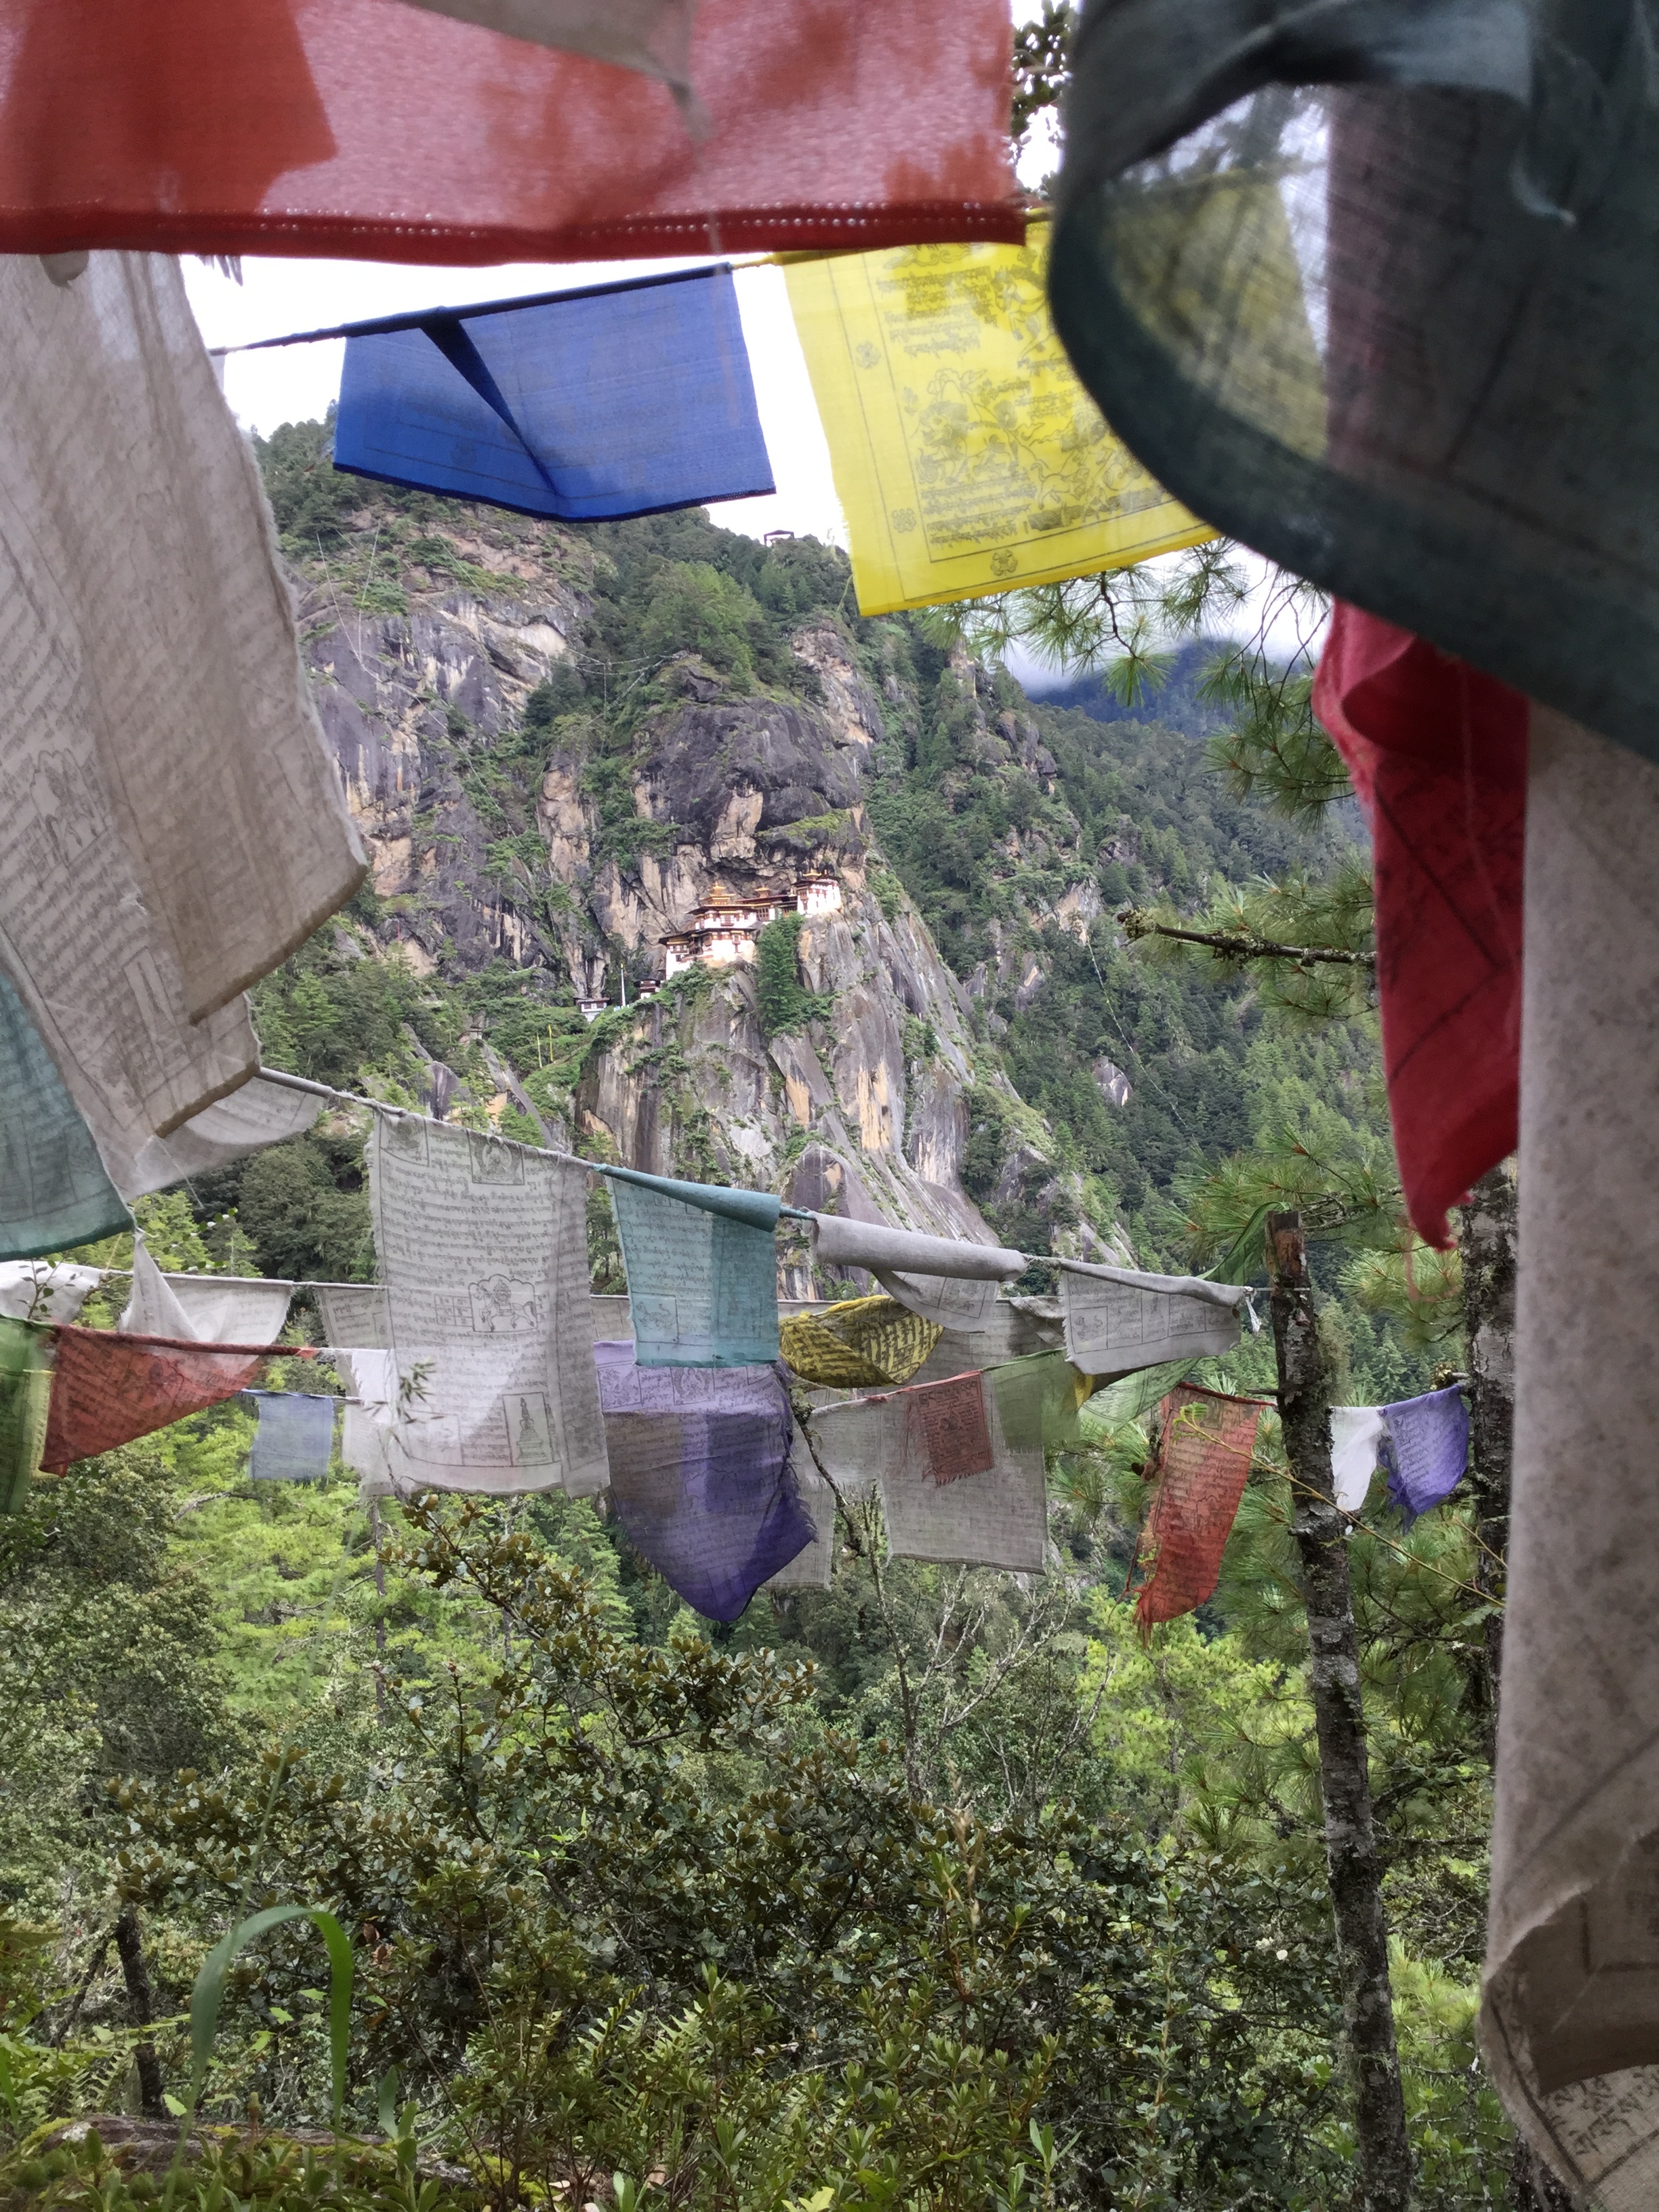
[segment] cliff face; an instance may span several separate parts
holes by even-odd
[[[744,651],[696,611],[675,625],[655,587],[593,533],[582,538],[503,515],[453,524],[404,521],[380,499],[347,518],[334,550],[306,565],[301,617],[320,711],[374,864],[375,949],[441,987],[488,975],[565,1017],[574,999],[618,1000],[574,1042],[568,1088],[510,1064],[494,1077],[592,1154],[652,1170],[768,1186],[798,1205],[984,1239],[994,1232],[964,1186],[975,1098],[1018,1127],[1024,1167],[1052,1163],[1053,1139],[985,1050],[986,965],[961,983],[878,848],[868,803],[878,768],[920,713],[913,684],[872,671],[836,612],[781,609],[772,651],[748,611]],[[756,964],[690,968],[642,1002],[639,989],[665,978],[665,948],[712,896],[792,909],[797,878],[807,872],[834,884],[799,932],[794,1018],[762,1022]],[[1007,714],[986,724],[985,763],[1052,787],[1053,768],[1031,725]],[[1100,1231],[1073,1205],[1056,1248],[1105,1252]],[[964,662],[953,678],[975,712],[975,674]],[[693,565],[655,562],[678,590]]]

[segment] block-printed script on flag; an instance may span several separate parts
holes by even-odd
[[[983,1377],[972,1373],[907,1393],[907,1412],[913,1436],[935,1485],[944,1485],[969,1475],[986,1473],[994,1467],[994,1453],[987,1415]]]
[[[1153,1290],[1134,1284],[1064,1271],[1061,1279],[1067,1357],[1082,1370],[1093,1376],[1121,1374],[1170,1361],[1224,1353],[1239,1343],[1240,1327],[1237,1309],[1200,1295]]]
[[[494,1138],[408,1117],[377,1116],[369,1151],[374,1234],[399,1384],[390,1458],[400,1482],[494,1495],[561,1487],[581,1496],[603,1488],[608,1471],[593,1357],[582,1176],[577,1171]]]
[[[916,1315],[950,1331],[963,1332],[982,1328],[991,1320],[1000,1286],[996,1280],[927,1275],[878,1268],[875,1277],[887,1291]]]

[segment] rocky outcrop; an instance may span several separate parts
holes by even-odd
[[[629,1165],[766,1186],[799,1205],[978,1239],[992,1234],[963,1184],[975,1085],[1013,1095],[997,1067],[978,1063],[970,994],[1013,989],[1020,1005],[1043,983],[1028,936],[963,990],[874,847],[865,801],[877,749],[915,731],[915,697],[890,675],[875,689],[836,619],[820,615],[789,633],[800,695],[735,683],[690,648],[656,667],[619,719],[606,674],[598,702],[559,668],[581,657],[592,606],[568,578],[580,567],[558,531],[507,531],[499,544],[482,523],[476,535],[416,539],[394,586],[359,580],[350,604],[332,567],[322,567],[301,598],[304,646],[349,805],[372,854],[380,950],[423,975],[454,980],[502,963],[526,972],[550,1002],[614,996],[619,969],[638,984],[665,975],[664,937],[681,932],[716,885],[738,897],[774,901],[803,868],[835,875],[840,910],[812,915],[799,936],[799,980],[822,1012],[787,1035],[765,1033],[752,965],[693,972],[594,1025],[568,1102],[537,1091],[538,1111],[563,1107],[583,1147]],[[1030,719],[988,706],[980,672],[959,653],[950,673],[969,726],[965,773],[1017,774],[1048,786],[1055,767]],[[1006,1165],[1029,1206],[1033,1188],[1061,1185],[1042,1143]],[[492,1058],[497,1103],[531,1103],[513,1070]],[[1050,920],[1086,931],[1088,891],[1079,890]],[[434,1062],[427,1089],[433,1106],[455,1094],[452,1071]],[[802,1256],[793,1288],[809,1290]]]

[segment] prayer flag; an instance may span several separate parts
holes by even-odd
[[[1443,1249],[1452,1240],[1446,1211],[1517,1144],[1522,957],[1522,911],[1529,705],[1520,694],[1375,617],[1338,601],[1316,673],[1313,707],[1345,760],[1373,833],[1377,979],[1391,1122],[1408,1210],[1419,1235]]]
[[[689,75],[694,0],[410,0],[410,3],[500,32],[638,70],[669,84],[684,106],[692,97]]]
[[[214,1346],[71,1327],[59,1328],[48,1431],[41,1464],[52,1472],[63,1472],[76,1462],[118,1448],[240,1393],[255,1380],[269,1354],[267,1347]]]
[[[623,1255],[638,1360],[644,1365],[736,1366],[769,1364],[779,1357],[775,1224],[781,1202],[768,1194],[726,1191],[633,1174],[611,1177],[612,1200]],[[708,1203],[708,1194],[725,1202],[717,1212]],[[683,1202],[678,1191],[707,1194]]]
[[[1223,1354],[1239,1345],[1244,1290],[1194,1278],[1168,1277],[1087,1263],[1061,1262],[1060,1290],[1066,1354],[1075,1366],[1090,1374],[1113,1376],[1174,1360]]]
[[[52,1339],[51,1329],[9,1318],[0,1320],[0,1516],[20,1512],[40,1467],[46,1442],[52,1389]]]
[[[391,1323],[386,1290],[382,1285],[315,1284],[307,1286],[319,1310],[325,1337],[330,1346],[391,1349]]]
[[[1263,1405],[1200,1389],[1183,1382],[1164,1401],[1151,1505],[1142,1533],[1138,1564],[1137,1616],[1144,1637],[1154,1624],[1189,1613],[1214,1594],[1222,1558],[1249,1471]]]
[[[1385,1409],[1373,1407],[1331,1407],[1333,1500],[1346,1513],[1358,1514],[1365,1502],[1387,1431]]]
[[[884,1469],[896,1463],[902,1432],[903,1416],[902,1398],[895,1393],[814,1408],[810,1415],[812,1438],[823,1470],[842,1503],[860,1503],[874,1495]]]
[[[124,1332],[186,1340],[241,1343],[276,1343],[285,1322],[294,1285],[273,1279],[163,1273],[139,1237],[135,1243],[131,1296],[119,1323]]]
[[[140,1154],[133,1195],[141,1195],[214,1170],[308,1130],[319,1117],[326,1100],[254,1077],[227,1097],[200,1110],[165,1138],[154,1138]]]
[[[368,1158],[374,1227],[398,1375],[398,1401],[391,1438],[391,1467],[399,1485],[506,1496],[561,1486],[572,1495],[593,1494],[607,1480],[605,1441],[593,1363],[583,1174],[514,1143],[408,1115],[375,1115]]]
[[[103,1279],[101,1269],[65,1262],[49,1264],[41,1259],[0,1263],[0,1316],[40,1323],[72,1322],[77,1317],[87,1297]]]
[[[0,599],[9,611],[0,641],[0,761],[15,801],[0,905],[1,963],[90,1130],[117,1189],[144,1187],[144,1146],[245,1081],[258,1064],[242,988],[283,960],[357,887],[366,867],[300,662],[294,620],[253,455],[217,387],[173,259],[99,252],[73,284],[61,288],[31,258],[0,259],[0,316],[7,332],[7,375],[0,396]]]
[[[594,1347],[610,1461],[611,1508],[632,1542],[684,1601],[706,1618],[725,1621],[738,1619],[759,1586],[813,1542],[816,1525],[799,1501],[790,1458],[793,1425],[787,1389],[775,1367],[762,1365],[707,1371],[641,1368],[632,1344],[607,1342]]]
[[[1387,1469],[1389,1494],[1408,1523],[1447,1498],[1467,1470],[1470,1428],[1468,1408],[1462,1387],[1458,1385],[1382,1407],[1385,1431],[1379,1453],[1380,1463]]]
[[[24,1259],[87,1243],[131,1227],[131,1215],[106,1173],[94,1139],[16,992],[0,973],[0,1094],[6,1104],[0,1123],[0,1257]]]
[[[892,1298],[878,1296],[831,1304],[819,1312],[799,1312],[780,1322],[780,1340],[783,1359],[803,1379],[823,1386],[856,1389],[907,1383],[927,1360],[944,1334],[939,1327],[916,1316]]]
[[[1006,0],[908,0],[830,17],[811,0],[701,0],[689,67],[708,124],[695,137],[668,86],[641,73],[382,0],[158,0],[139,11],[123,0],[0,0],[0,33],[9,60],[0,115],[0,250],[22,255],[104,245],[168,253],[335,255],[448,264],[673,256],[1023,234],[1007,140],[1011,30]],[[639,14],[632,6],[611,10],[618,35]]]
[[[335,1411],[339,1401],[332,1395],[251,1390],[246,1394],[254,1402],[258,1418],[249,1467],[251,1480],[312,1482],[325,1480],[333,1449]]]
[[[366,1349],[333,1349],[331,1358],[351,1391],[342,1410],[341,1455],[346,1468],[360,1477],[359,1503],[394,1493],[388,1446],[398,1401],[398,1380],[395,1358],[388,1350]]]
[[[813,1527],[812,1540],[790,1560],[770,1575],[762,1587],[765,1591],[783,1594],[805,1589],[825,1590],[831,1587],[836,1534],[836,1502],[835,1492],[814,1466],[806,1437],[797,1421],[793,1431],[792,1461],[799,1500]]]
[[[836,489],[848,523],[854,584],[864,616],[1006,591],[1113,568],[1208,539],[1216,533],[1165,494],[1114,435],[1073,370],[1050,320],[1044,289],[1048,224],[1034,219],[1025,245],[918,246],[789,266],[790,300],[830,450]]]
[[[1046,1565],[1047,1522],[1045,1476],[1040,1419],[1034,1433],[1009,1436],[990,1377],[971,1374],[894,1395],[901,1410],[896,1425],[887,1430],[890,1453],[881,1468],[879,1489],[892,1556],[1040,1574]]]
[[[893,1297],[922,1319],[955,1334],[981,1330],[993,1325],[998,1283],[1020,1275],[1026,1262],[1018,1252],[960,1239],[936,1237],[830,1215],[814,1215],[812,1234],[814,1262],[829,1269],[866,1269]]]
[[[534,514],[580,521],[623,518],[773,491],[775,483],[760,426],[731,271],[724,267],[592,289],[538,304],[431,315],[348,337],[333,447],[335,467],[375,479]]]

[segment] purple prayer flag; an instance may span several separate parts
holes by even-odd
[[[1469,1440],[1469,1413],[1462,1387],[1458,1385],[1382,1407],[1385,1431],[1379,1450],[1379,1463],[1387,1470],[1389,1496],[1398,1505],[1407,1524],[1449,1496],[1467,1469]]]
[[[638,1367],[632,1341],[601,1341],[594,1346],[610,1463],[612,1510],[635,1547],[693,1609],[708,1619],[728,1622],[740,1616],[757,1588],[814,1540],[815,1524],[799,1498],[791,1459],[793,1423],[787,1389],[777,1370],[769,1364],[718,1368]]]

